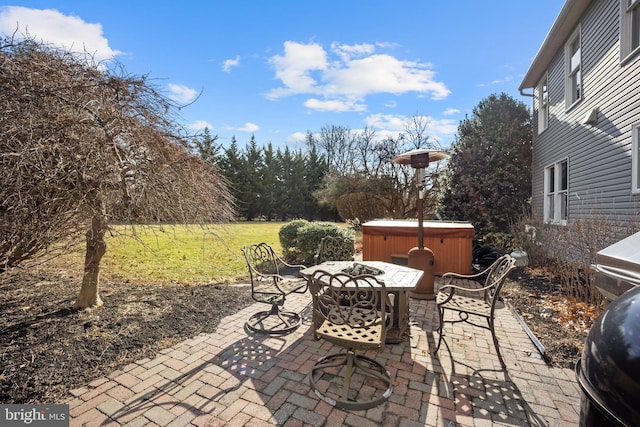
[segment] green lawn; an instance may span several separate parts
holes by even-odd
[[[216,283],[232,283],[248,277],[247,267],[241,249],[243,245],[265,242],[273,246],[279,255],[282,251],[278,235],[283,222],[242,222],[220,226],[213,226],[206,230],[196,226],[157,226],[136,228],[138,239],[130,237],[112,237],[107,240],[107,252],[103,258],[101,271],[103,278],[113,280],[124,280],[135,283],[182,283],[193,284]],[[131,236],[131,229],[122,227],[117,230]]]
[[[279,231],[285,222],[240,222],[231,224],[210,226],[207,230],[195,225],[186,227],[181,225],[169,226],[152,226],[136,227],[137,238],[132,237],[131,227],[116,226],[114,236],[107,239],[107,251],[101,263],[101,276],[103,280],[119,283],[124,282],[146,284],[226,284],[248,279],[248,269],[240,248],[245,245],[265,242],[272,246],[278,255],[283,255],[279,239]],[[52,261],[56,266],[81,275],[84,255],[84,246]],[[361,237],[361,233],[356,233],[356,241]]]

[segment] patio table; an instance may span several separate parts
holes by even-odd
[[[418,284],[424,272],[410,267],[379,261],[362,261],[356,263],[382,271],[383,272],[375,277],[385,284],[388,294],[392,295],[393,313],[392,323],[390,328],[387,332],[386,343],[393,344],[400,343],[407,332],[409,327],[409,291],[414,290]],[[322,270],[333,275],[354,266],[354,261],[329,261],[301,270],[299,273],[310,281],[315,271]]]

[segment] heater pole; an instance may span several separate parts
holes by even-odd
[[[408,253],[408,266],[414,268],[422,270],[424,273],[420,282],[417,286],[415,290],[410,293],[411,297],[419,299],[434,299],[434,255],[432,250],[424,247],[423,225],[424,219],[424,214],[423,201],[425,192],[424,189],[424,176],[425,170],[429,165],[430,160],[436,161],[441,160],[449,156],[446,152],[424,149],[416,149],[391,158],[395,164],[410,165],[415,171],[418,190],[418,197],[416,205],[418,221],[418,246],[410,249]]]
[[[416,169],[416,175],[418,191],[417,209],[418,223],[418,249],[424,249],[423,228],[424,215],[423,202],[423,196],[424,182],[423,169],[419,168],[420,169]]]

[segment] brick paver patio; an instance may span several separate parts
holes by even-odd
[[[386,346],[374,356],[385,364],[394,378],[394,391],[387,403],[366,411],[345,411],[334,408],[317,398],[309,386],[307,375],[313,363],[320,357],[338,349],[323,341],[315,340],[311,329],[310,296],[305,294],[288,297],[285,308],[303,311],[305,321],[298,330],[286,336],[265,336],[244,332],[244,322],[253,312],[264,309],[263,304],[255,304],[222,320],[215,333],[199,335],[161,352],[156,358],[139,360],[73,391],[70,404],[71,426],[251,426],[281,425],[288,426],[488,426],[492,425],[533,426],[558,426],[577,425],[581,395],[572,369],[548,368],[519,323],[507,307],[499,308],[496,328],[507,369],[502,371],[494,350],[489,332],[469,325],[447,325],[443,343],[438,354],[431,354],[437,340],[437,315],[434,301],[412,300],[410,336],[400,344]]]

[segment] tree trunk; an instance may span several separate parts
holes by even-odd
[[[98,291],[99,281],[100,263],[103,256],[106,252],[106,244],[104,237],[107,229],[107,225],[103,215],[95,214],[92,219],[91,227],[86,234],[86,249],[83,278],[80,292],[73,307],[82,309],[87,308],[94,308],[104,306]]]

